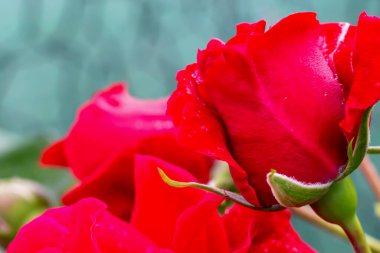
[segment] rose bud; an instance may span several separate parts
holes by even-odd
[[[300,206],[315,202],[325,194],[333,182],[344,177],[357,167],[364,155],[368,144],[368,135],[365,131],[369,116],[369,109],[380,99],[380,22],[379,18],[361,15],[357,26],[344,23],[319,24],[315,13],[297,13],[287,17],[265,31],[265,21],[238,24],[236,35],[225,43],[215,39],[211,40],[205,49],[198,52],[197,61],[177,73],[178,85],[168,103],[168,113],[174,117],[174,122],[179,128],[179,141],[199,152],[229,163],[232,176],[239,191],[251,203],[266,207],[278,204],[285,206]],[[357,136],[362,128],[361,137]]]
[[[0,245],[7,245],[21,226],[50,206],[50,198],[48,195],[46,190],[41,185],[29,180],[17,178],[0,180]]]

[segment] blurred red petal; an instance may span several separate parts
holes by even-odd
[[[40,161],[42,165],[49,165],[66,167],[70,165],[69,164],[66,158],[65,151],[65,139],[60,139],[47,147],[42,153]]]
[[[20,231],[9,247],[7,252],[12,253],[33,253],[46,252],[99,253],[103,252],[116,253],[143,253],[156,248],[156,245],[130,225],[113,216],[106,211],[106,205],[95,199],[89,198],[80,201],[72,206],[50,209],[43,214],[24,226]]]

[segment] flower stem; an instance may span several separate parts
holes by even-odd
[[[313,224],[333,234],[340,237],[340,238],[348,240],[346,234],[342,228],[337,225],[333,224],[330,223],[325,221],[314,213],[310,207],[306,206],[299,208],[290,208],[292,212],[292,213]],[[380,253],[380,241],[373,237],[369,235],[365,234],[368,244],[373,253]]]
[[[380,154],[380,146],[369,146],[367,150],[367,153],[370,154]]]
[[[355,252],[358,253],[371,253],[371,251],[366,239],[365,235],[357,215],[355,215],[355,216],[345,222],[341,226],[345,232],[354,248]]]
[[[357,202],[356,190],[351,178],[348,176],[332,185],[327,193],[320,199],[316,202],[310,205],[317,215],[326,221],[339,225],[346,233],[356,253],[369,253],[371,252],[362,228],[356,214]]]

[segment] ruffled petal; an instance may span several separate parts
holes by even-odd
[[[345,94],[346,99],[351,88],[353,77],[353,64],[352,66],[353,53],[355,45],[356,27],[347,23],[328,23],[321,25],[322,33],[324,38],[324,42],[323,46],[325,54],[329,61],[330,66],[333,70],[337,77],[340,83],[344,84]]]
[[[380,47],[380,36],[379,32],[380,28],[380,19],[376,17],[368,16],[364,13],[362,13],[359,18],[357,29],[355,49],[353,59],[353,64],[354,74],[352,86],[345,106],[345,117],[340,124],[340,125],[349,141],[357,135],[358,131],[364,111],[378,102],[380,98]]]

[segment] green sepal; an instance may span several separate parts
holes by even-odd
[[[184,182],[176,181],[168,177],[162,169],[158,168],[158,171],[161,177],[165,183],[171,186],[176,187],[192,187],[201,189],[210,192],[214,193],[218,195],[223,196],[232,201],[239,204],[255,210],[264,211],[276,211],[284,209],[285,208],[279,205],[274,205],[270,207],[258,207],[251,204],[242,196],[239,194],[229,191],[212,186],[211,185],[203,184],[195,182]]]
[[[310,205],[313,209],[320,217],[329,222],[340,225],[345,221],[352,218],[356,213],[357,203],[357,199],[355,187],[352,181],[351,177],[347,177],[339,182],[335,182],[330,188],[329,192],[323,196],[320,200]]]
[[[308,184],[282,174],[276,172],[276,170],[272,170],[271,172],[267,174],[267,181],[271,189],[273,194],[276,199],[282,206],[289,207],[298,207],[306,205],[313,203],[318,200],[328,191],[330,186],[331,186],[332,182],[324,183],[312,184]]]
[[[354,137],[349,143],[347,151],[348,161],[346,166],[342,173],[339,176],[336,181],[340,180],[344,178],[350,174],[359,167],[365,156],[369,145],[370,135],[370,122],[372,107],[371,107],[364,112],[364,113],[356,140],[354,150],[353,147]]]
[[[349,239],[353,247],[355,252],[366,253],[370,253],[371,251],[362,227],[356,213],[357,205],[357,196],[355,187],[352,181],[351,177],[347,177],[342,180],[336,182],[331,186],[329,191],[318,201],[310,205],[317,215],[326,221],[340,226],[344,231]]]
[[[348,160],[352,159],[353,153],[353,143],[354,139],[351,139],[351,140],[348,145],[347,152],[347,154]]]
[[[377,202],[377,204],[376,202],[374,206],[375,210],[375,214],[379,219],[380,217],[380,202]]]

